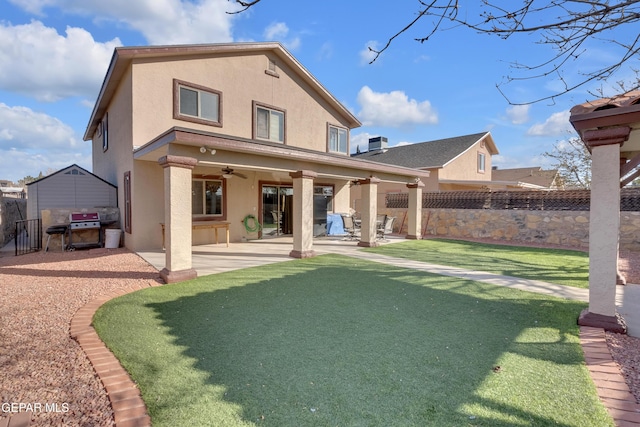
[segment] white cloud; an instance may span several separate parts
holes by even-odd
[[[280,22],[270,24],[264,31],[264,36],[265,40],[272,41],[277,41],[282,43],[288,50],[293,51],[297,50],[301,46],[301,41],[299,37],[295,37],[287,39],[287,37],[289,34],[289,29],[287,24]]]
[[[556,136],[572,132],[572,128],[569,121],[570,115],[570,111],[568,110],[554,113],[546,119],[544,123],[535,123],[527,132],[528,135],[539,136]]]
[[[0,102],[0,167],[2,178],[16,181],[28,175],[36,176],[41,172],[45,172],[51,168],[56,170],[74,163],[87,168],[91,165],[91,145],[82,141],[72,128],[56,118],[43,113],[36,112],[26,107],[17,106],[12,107]]]
[[[43,113],[36,112],[29,108],[20,106],[12,107],[0,102],[0,128],[2,132],[0,136],[0,149],[38,149],[45,148],[49,150],[77,150],[82,143],[78,138],[73,129],[56,118]]]
[[[231,27],[236,15],[226,13],[237,8],[232,1],[224,0],[203,0],[196,2],[185,0],[112,0],[99,2],[82,0],[10,0],[16,5],[32,13],[43,14],[48,7],[56,7],[67,13],[96,16],[96,21],[106,20],[119,22],[134,30],[139,31],[150,44],[178,44],[232,42]]]
[[[361,65],[367,65],[375,59],[376,53],[372,50],[378,50],[378,41],[368,41],[365,45],[363,49],[359,53]]]
[[[29,24],[14,26],[0,24],[0,88],[33,97],[41,101],[55,101],[65,97],[80,96],[92,98],[96,96],[115,47],[121,45],[120,40],[116,38],[106,43],[97,43],[89,32],[80,28],[67,27],[65,36],[61,35],[53,28],[47,27],[39,21],[33,21]]]
[[[429,101],[425,101],[419,102],[414,99],[409,99],[405,93],[401,91],[394,91],[386,93],[381,93],[375,92],[365,85],[358,94],[357,100],[361,107],[361,111],[357,114],[365,126],[386,126],[398,128],[409,127],[413,125],[430,124],[438,124],[438,116],[436,112]]]
[[[289,33],[289,29],[287,24],[280,22],[270,24],[264,31],[264,36],[266,40],[278,40],[286,37]]]
[[[521,124],[525,123],[529,121],[529,115],[530,105],[517,105],[507,108],[506,113],[508,120],[513,124]]]

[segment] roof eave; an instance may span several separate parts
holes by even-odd
[[[99,121],[103,117],[108,103],[119,83],[121,77],[129,67],[132,60],[138,57],[156,57],[230,52],[237,51],[273,51],[291,67],[299,71],[305,81],[317,90],[320,95],[342,115],[348,120],[350,129],[357,128],[363,124],[343,105],[294,57],[278,42],[265,42],[255,43],[250,43],[197,44],[191,45],[148,46],[138,47],[116,47],[114,52],[87,126],[83,139],[87,141],[92,139]]]

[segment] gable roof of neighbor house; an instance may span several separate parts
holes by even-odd
[[[269,52],[275,55],[322,97],[326,102],[347,119],[351,128],[361,127],[360,121],[347,109],[294,57],[278,42],[253,42],[249,43],[232,43],[185,45],[119,47],[115,49],[83,138],[86,142],[91,139],[99,123],[106,111],[110,100],[114,94],[123,76],[134,60],[143,59],[178,59],[182,57],[210,57],[223,54],[254,54],[258,52]]]
[[[496,169],[492,170],[492,180],[499,181],[517,181],[535,185],[546,188],[551,188],[555,187],[557,183],[555,182],[558,176],[558,170],[544,170],[539,166],[537,167],[514,168],[508,169]]]
[[[355,157],[372,161],[417,169],[423,169],[442,168],[468,150],[477,143],[484,139],[490,154],[499,154],[491,135],[488,131],[474,134],[412,144],[393,147],[386,149],[366,152],[354,155]]]

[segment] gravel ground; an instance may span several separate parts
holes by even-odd
[[[142,282],[148,284],[157,281],[157,271],[138,256],[123,249],[112,250],[80,251],[61,253],[36,253],[17,257],[0,255],[0,372],[0,403],[2,407],[1,417],[8,415],[12,404],[31,404],[34,410],[34,425],[65,426],[114,426],[113,414],[107,397],[88,360],[77,343],[69,337],[69,322],[77,310],[103,293]],[[619,364],[636,399],[640,402],[640,339],[607,333],[607,341],[614,358]],[[640,253],[621,253],[621,268],[629,283],[640,283]]]
[[[69,322],[77,310],[103,293],[142,281],[146,283],[155,281],[158,276],[157,271],[138,256],[123,249],[113,250],[36,253],[17,257],[11,256],[0,257],[0,372],[0,401],[2,405],[1,417],[11,414],[7,412],[20,409],[9,404],[33,404],[33,425],[62,426],[114,426],[113,415],[108,398],[91,365],[80,347],[69,335]]]

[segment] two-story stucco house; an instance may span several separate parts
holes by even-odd
[[[118,187],[118,204],[121,210],[125,246],[135,250],[166,248],[166,265],[161,275],[167,283],[196,276],[191,264],[191,245],[210,242],[208,225],[226,228],[231,241],[238,241],[247,235],[252,220],[271,227],[274,233],[286,232],[293,235],[292,257],[313,257],[314,211],[339,212],[348,212],[351,186],[357,181],[364,194],[362,246],[375,245],[376,187],[382,181],[410,187],[412,196],[419,200],[423,179],[428,178],[429,172],[393,165],[386,165],[349,157],[350,130],[359,126],[359,121],[278,42],[116,48],[83,138],[92,141],[94,174]],[[408,237],[419,238],[419,215],[416,209],[413,228]]]

